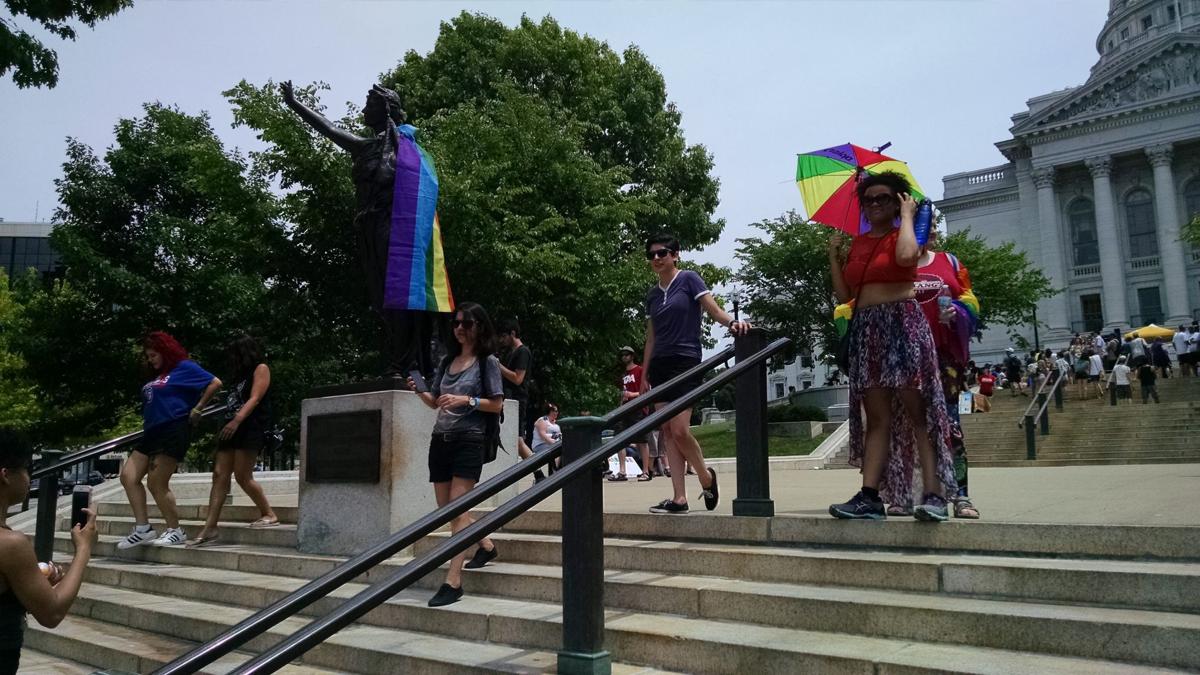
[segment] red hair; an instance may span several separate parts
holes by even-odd
[[[164,331],[155,331],[148,334],[143,342],[143,348],[157,352],[162,358],[162,364],[157,374],[164,374],[170,372],[182,361],[190,357],[188,353],[174,337]]]

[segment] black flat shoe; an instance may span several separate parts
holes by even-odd
[[[454,603],[461,599],[463,595],[463,588],[455,588],[447,584],[443,584],[432,598],[428,602],[428,607],[439,607],[449,605]]]
[[[490,551],[483,548],[479,547],[471,560],[463,566],[467,569],[474,569],[483,568],[489,562],[495,559],[498,554],[498,548],[494,545]]]

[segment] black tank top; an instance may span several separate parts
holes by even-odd
[[[21,649],[23,642],[23,636],[26,625],[26,610],[17,598],[15,592],[10,588],[0,593],[0,651],[15,650]],[[6,526],[0,526],[4,529],[12,530]]]

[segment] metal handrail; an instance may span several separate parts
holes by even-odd
[[[561,441],[510,467],[476,486],[468,492],[393,534],[375,546],[345,561],[324,574],[155,671],[155,675],[179,675],[194,673],[251,640],[389,558],[545,465],[561,454]],[[609,412],[602,418],[605,426],[612,426],[668,395],[682,383],[727,361],[734,356],[734,347],[730,346],[680,375]],[[558,476],[558,471],[540,485]]]
[[[703,384],[618,433],[606,442],[566,465],[554,474],[490,512],[421,556],[407,563],[387,578],[368,587],[320,619],[316,620],[233,671],[235,675],[274,672],[392,597],[461,552],[525,512],[586,472],[595,470],[596,465],[626,446],[630,441],[658,427],[670,418],[691,407],[700,399],[761,364],[791,343],[788,338],[780,338],[750,357],[723,371]]]
[[[1030,416],[1030,411],[1035,404],[1039,402],[1038,397],[1042,395],[1046,386],[1049,382],[1051,378],[1048,375],[1043,381],[1036,392],[1031,397],[1031,399],[1027,407],[1023,412],[1021,416],[1021,421],[1018,422],[1018,427],[1022,427],[1024,419]],[[1056,378],[1055,386],[1057,386],[1057,380],[1062,378]],[[1054,373],[1058,373],[1057,369],[1055,369]]]
[[[1045,397],[1037,413],[1032,416],[1038,420],[1045,413],[1050,402],[1050,398],[1059,387],[1062,381],[1066,379],[1061,372],[1056,370],[1055,381],[1049,392],[1045,392]],[[1044,382],[1041,389],[1046,387]],[[1039,397],[1043,393],[1039,391]]]
[[[144,431],[140,430],[89,447],[66,456],[51,464],[31,472],[31,479],[39,479],[37,510],[35,525],[35,553],[39,561],[48,562],[53,557],[54,533],[57,526],[57,504],[59,489],[58,481],[62,471],[73,467],[81,463],[124,448],[140,441],[144,435]],[[226,409],[227,405],[219,404],[208,407],[200,414],[202,419],[210,417]]]
[[[31,479],[39,479],[46,476],[55,475],[82,462],[99,457],[110,452],[116,451],[140,441],[144,435],[144,430],[139,430],[134,432],[105,441],[63,457],[53,464],[39,468],[31,473]],[[227,404],[217,404],[207,408],[199,414],[203,420],[227,409]]]

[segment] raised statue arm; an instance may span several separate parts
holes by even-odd
[[[335,125],[322,115],[298,101],[295,97],[292,81],[288,80],[280,84],[280,90],[284,103],[317,131],[347,152],[354,152],[369,141]]]

